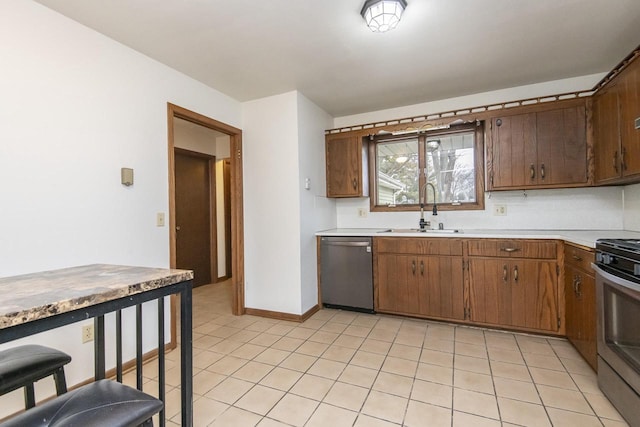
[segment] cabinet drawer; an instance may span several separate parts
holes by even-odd
[[[544,240],[498,239],[474,239],[469,241],[469,256],[516,258],[556,259],[557,255],[558,242],[554,241]]]
[[[569,244],[564,244],[564,257],[566,265],[571,265],[575,267],[583,270],[589,273],[593,274],[593,271],[591,265],[595,260],[595,256],[593,250],[590,250]]]
[[[374,238],[375,246],[378,253],[393,253],[402,254],[425,255],[456,255],[461,256],[463,252],[461,239],[445,238],[405,238],[401,237],[397,238],[389,237],[387,238]]]

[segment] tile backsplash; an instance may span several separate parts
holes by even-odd
[[[430,209],[425,209],[425,219],[437,223],[443,222],[445,228],[478,229],[589,229],[625,229],[640,230],[640,185],[625,187],[610,187],[540,190],[495,192],[485,193],[485,211],[441,211],[437,217],[432,217]],[[358,198],[354,199],[337,199],[337,228],[375,228],[380,227],[413,228],[418,226],[419,212],[369,212],[369,198]],[[494,216],[493,207],[498,204],[506,206],[506,216]],[[365,209],[367,217],[360,217],[359,209]]]

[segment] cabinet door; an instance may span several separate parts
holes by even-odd
[[[363,195],[362,144],[358,137],[327,137],[326,144],[326,173],[327,197],[357,197]]]
[[[469,302],[472,321],[490,324],[501,325],[511,324],[511,314],[509,270],[509,261],[500,259],[470,258],[469,263]]]
[[[531,329],[558,331],[557,265],[555,261],[527,260],[513,261],[511,271],[513,326],[523,327]]]
[[[489,189],[497,189],[514,187],[523,188],[537,184],[537,172],[536,165],[537,161],[536,144],[536,117],[534,113],[496,118],[492,120],[492,161],[490,173],[490,181]]]
[[[418,283],[419,295],[419,311],[422,316],[464,320],[464,310],[462,257],[428,256],[418,258],[419,279]]]
[[[539,330],[558,331],[557,286],[556,265],[555,261],[495,259],[472,258],[469,265],[471,317],[473,321],[494,324],[500,326]]]
[[[640,129],[635,129],[635,119],[640,118],[640,60],[635,60],[623,73],[619,95],[620,109],[621,155],[621,162],[622,176],[626,177],[640,174]]]
[[[585,105],[574,107],[538,112],[536,116],[537,128],[536,132],[537,152],[537,182],[541,185],[577,184],[586,183],[588,179],[587,172],[587,154]]]
[[[576,281],[578,277],[577,271],[573,266],[565,264],[565,329],[568,340],[578,347],[581,339],[582,331],[581,319],[582,315],[582,307],[578,298],[576,290]]]
[[[617,84],[612,84],[609,87],[598,92],[593,99],[593,121],[594,143],[595,165],[595,177],[596,183],[605,183],[619,178],[621,173],[619,152],[620,148],[618,93]]]
[[[378,302],[377,311],[385,311],[397,313],[418,314],[420,310],[419,300],[418,279],[418,262],[416,257],[405,255],[382,254],[378,256],[377,266]]]
[[[595,277],[570,265],[565,265],[565,272],[566,327],[566,333],[567,337],[594,370],[597,369],[597,355],[596,342],[597,322],[595,288]]]

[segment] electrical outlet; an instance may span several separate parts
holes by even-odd
[[[366,218],[367,216],[367,210],[364,208],[358,208],[358,217],[361,218]]]
[[[157,212],[157,224],[155,224],[159,227],[164,227],[165,223],[165,215],[163,212],[159,212],[158,214]]]
[[[92,323],[91,325],[87,325],[82,327],[82,343],[85,343],[90,342],[94,340],[94,326]]]
[[[505,205],[494,205],[493,212],[494,216],[506,216],[507,214],[507,206]]]

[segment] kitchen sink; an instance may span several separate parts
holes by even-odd
[[[399,228],[397,229],[387,229],[379,231],[379,233],[414,233],[437,234],[443,234],[462,233],[462,230],[456,229],[429,229],[421,230],[417,228],[413,228],[403,229]]]

